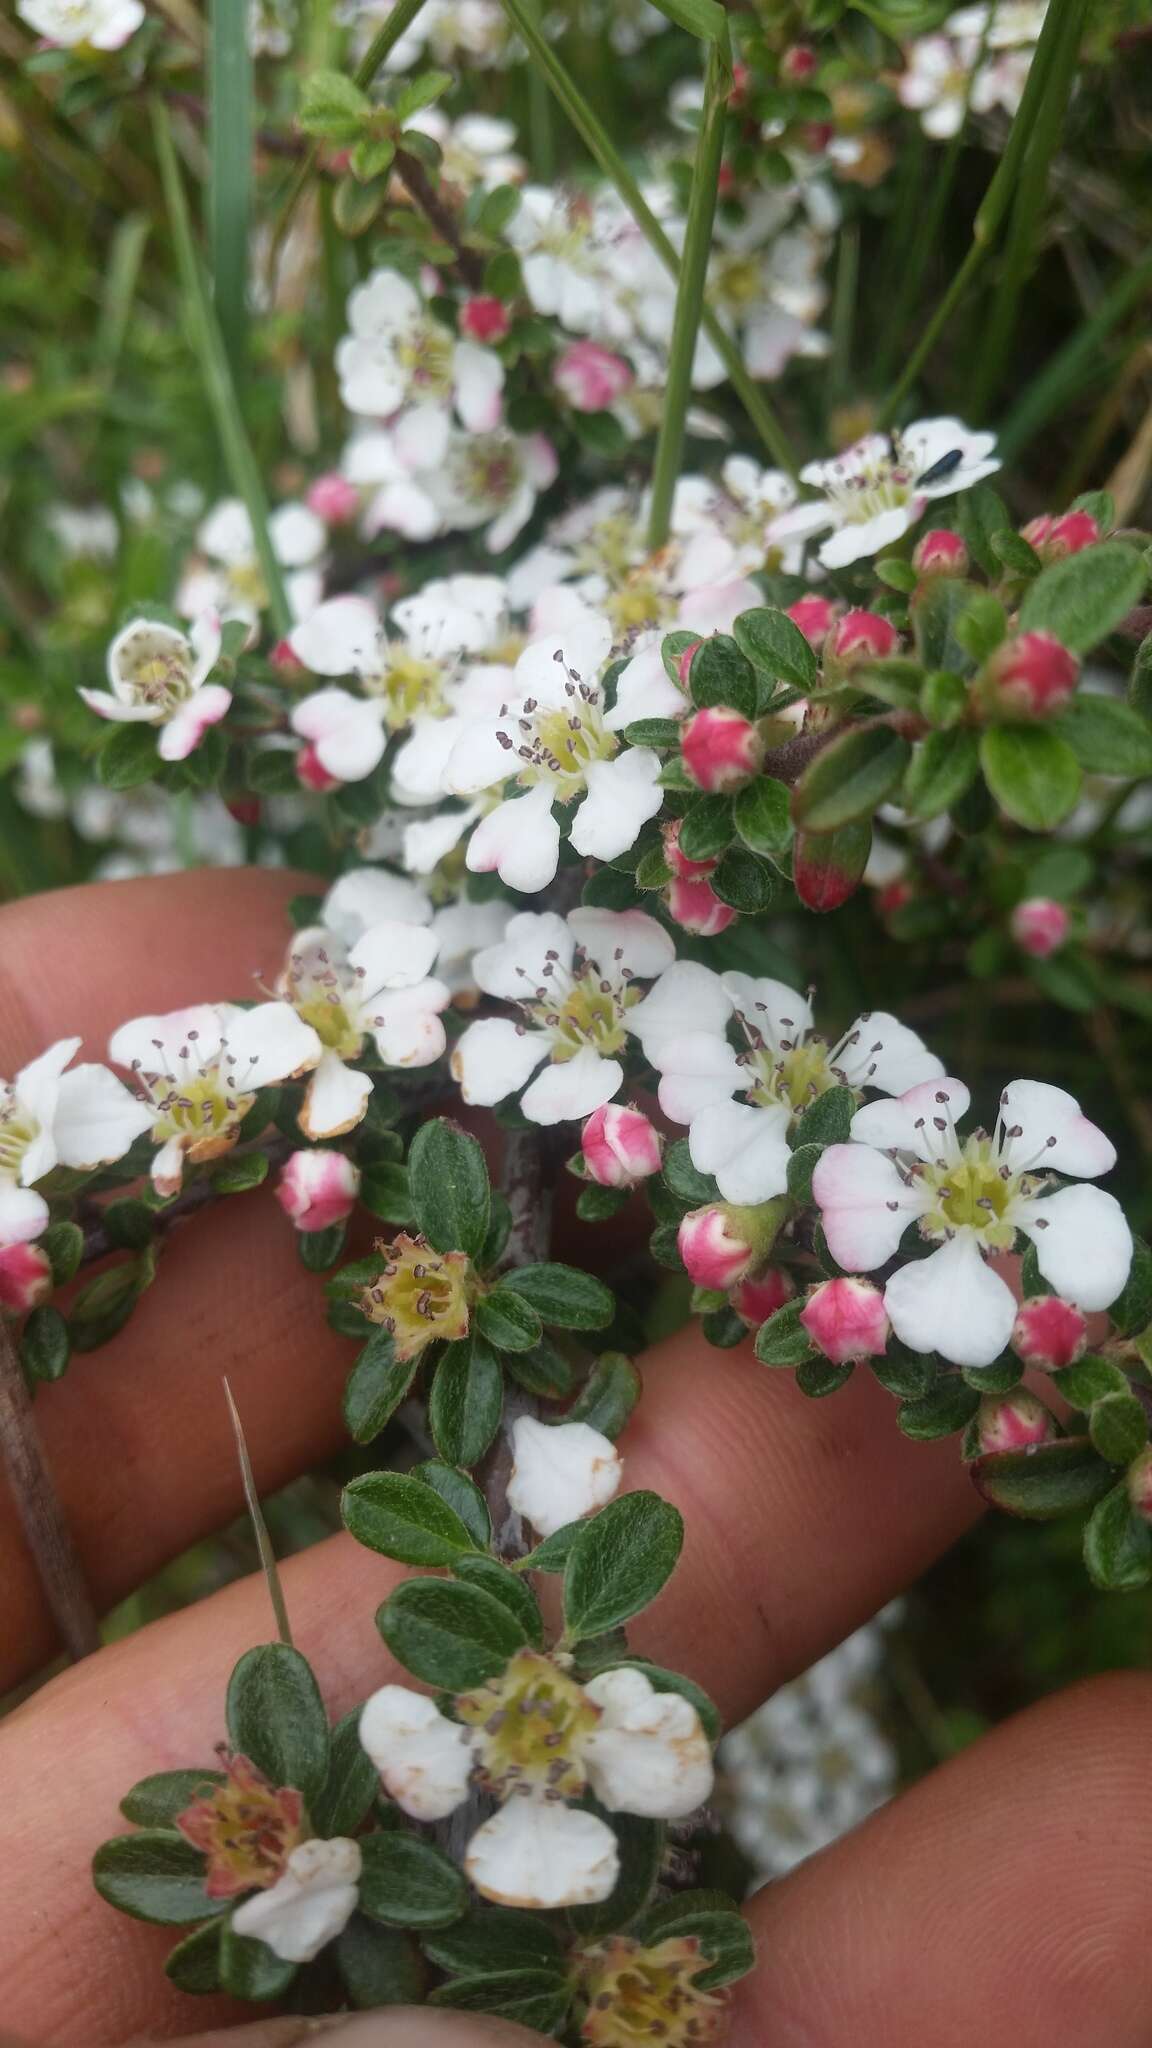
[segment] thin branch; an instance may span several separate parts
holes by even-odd
[[[98,1620],[66,1518],[48,1466],[10,1326],[0,1320],[0,1454],[31,1556],[69,1658],[76,1662],[100,1648]]]

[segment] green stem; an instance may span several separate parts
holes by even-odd
[[[675,279],[679,280],[680,264],[675,248],[646,201],[635,178],[571,76],[539,30],[524,0],[501,0],[562,109],[600,167],[625,202],[649,244]],[[797,461],[787,439],[746,369],[738,347],[714,313],[705,305],[700,322],[717,350],[747,414],[774,460],[791,475],[797,474]]]
[[[211,0],[207,71],[209,173],[207,196],[207,239],[216,315],[235,380],[242,380],[247,352],[248,281],[253,179],[253,67],[248,45],[246,0]]]
[[[1091,315],[1029,385],[999,434],[999,447],[1004,457],[1016,456],[1079,387],[1105,339],[1152,286],[1152,247],[1139,262],[1119,276]]]
[[[248,510],[261,571],[268,594],[268,607],[276,632],[283,637],[291,630],[292,616],[268,528],[268,507],[260,472],[247,436],[226,352],[208,295],[202,265],[194,242],[187,200],[176,155],[168,113],[162,101],[153,96],[150,109],[160,172],[194,346],[232,486]]]
[[[1028,144],[1042,108],[1050,73],[1061,48],[1069,7],[1079,9],[1083,0],[1052,0],[1038,41],[1024,91],[1002,155],[974,218],[971,247],[880,409],[876,425],[882,428],[892,420],[945,327],[988,257],[1014,199]]]
[[[710,44],[706,67],[704,113],[696,151],[677,294],[662,417],[654,463],[648,542],[653,552],[663,546],[669,537],[673,498],[682,463],[686,417],[692,390],[692,373],[702,314],[726,127],[727,95],[731,82],[730,47],[726,33],[723,43]]]

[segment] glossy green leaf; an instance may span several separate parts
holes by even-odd
[[[328,1772],[330,1752],[327,1714],[312,1670],[300,1652],[281,1642],[251,1648],[238,1662],[230,1678],[227,1696],[227,1726],[232,1747],[252,1760],[277,1787],[293,1787],[302,1793],[306,1804],[319,1794]]]
[[[544,1323],[570,1329],[593,1330],[605,1327],[615,1314],[615,1301],[611,1290],[591,1275],[554,1261],[516,1268],[506,1276],[502,1291],[510,1291],[534,1308]]]
[[[1047,831],[1060,823],[1076,807],[1082,784],[1082,771],[1073,751],[1055,731],[1041,726],[1004,725],[987,728],[980,740],[980,760],[989,789],[1002,810],[1017,823],[1032,831]]]
[[[476,1139],[446,1118],[434,1118],[421,1125],[411,1144],[408,1162],[409,1185],[413,1216],[420,1231],[441,1253],[457,1249],[475,1258],[484,1244],[489,1222],[490,1185],[482,1148]]]
[[[227,1901],[211,1901],[204,1891],[205,1857],[176,1832],[152,1827],[135,1834],[112,1838],[100,1846],[93,1859],[93,1882],[99,1895],[120,1911],[132,1917],[164,1925],[186,1925],[199,1922],[224,1909]]]
[[[360,1911],[389,1926],[414,1929],[443,1927],[462,1916],[468,1902],[464,1875],[445,1853],[430,1842],[404,1831],[392,1829],[360,1837],[363,1866],[359,1887]]]
[[[677,1509],[651,1492],[635,1492],[615,1500],[584,1524],[570,1551],[564,1577],[564,1609],[566,1630],[573,1639],[595,1636],[619,1625],[654,1601],[676,1565],[683,1540],[683,1521]]]
[[[807,834],[827,834],[872,815],[893,792],[903,776],[910,757],[909,743],[888,727],[859,727],[848,731],[823,748],[807,768],[793,791],[792,812],[796,825]]]
[[[481,1335],[475,1334],[446,1348],[435,1371],[429,1396],[428,1419],[438,1453],[451,1465],[474,1467],[489,1449],[499,1427],[503,1403],[504,1379],[499,1357]]]
[[[733,625],[733,638],[755,668],[807,694],[817,685],[819,671],[816,655],[800,629],[780,610],[766,607],[751,610],[739,615]]]
[[[418,1679],[453,1693],[474,1688],[500,1675],[510,1657],[528,1641],[524,1629],[503,1603],[476,1587],[457,1582],[414,1580],[403,1582],[378,1611],[377,1624],[391,1652]]]
[[[1041,630],[1052,634],[1075,653],[1087,654],[1113,631],[1142,598],[1148,573],[1140,552],[1120,540],[1108,540],[1088,547],[1048,566],[1029,588],[1019,612],[1018,629],[1022,632]]]
[[[474,1547],[466,1525],[436,1491],[409,1475],[383,1471],[364,1474],[352,1480],[344,1490],[341,1503],[342,1518],[350,1534],[367,1548],[409,1564],[432,1567],[450,1565],[461,1554]]]
[[[972,1476],[979,1492],[988,1502],[1024,1519],[1047,1520],[1079,1512],[1094,1505],[1114,1485],[1114,1469],[1101,1458],[1087,1438],[1064,1438],[1021,1450],[988,1454],[972,1465]]]

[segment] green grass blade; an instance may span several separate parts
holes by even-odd
[[[1027,387],[999,430],[999,450],[1005,459],[1015,458],[1069,400],[1074,399],[1095,374],[1103,370],[1102,348],[1109,335],[1152,289],[1152,247],[1134,266],[1121,272],[1089,318],[1076,330]]]
[[[167,111],[160,99],[152,98],[151,111],[156,150],[192,339],[232,486],[248,510],[261,569],[268,595],[268,607],[276,632],[283,637],[291,629],[292,618],[279,565],[269,538],[267,501],[261,475],[247,435],[227,357],[208,294],[201,261],[193,237],[190,216]]]
[[[118,224],[112,238],[94,347],[95,362],[99,372],[106,377],[112,376],[122,350],[139,280],[143,256],[152,224],[145,214],[133,213],[125,216]]]
[[[262,1570],[268,1590],[280,1641],[292,1647],[292,1635],[276,1559],[266,1522],[260,1504],[243,1428],[229,1382],[225,1377],[223,1385],[235,1437],[246,1503],[256,1542]]]
[[[207,192],[207,237],[216,316],[235,380],[241,380],[246,357],[249,259],[253,193],[253,91],[252,64],[247,37],[247,0],[211,0],[207,71],[209,173]]]

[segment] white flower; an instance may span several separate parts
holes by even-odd
[[[893,545],[921,516],[929,500],[972,487],[999,468],[994,434],[973,432],[954,417],[918,421],[896,434],[870,434],[830,461],[809,463],[801,470],[801,480],[824,493],[785,512],[769,526],[769,540],[789,541],[834,529],[818,551],[822,566],[841,568]]]
[[[419,290],[397,271],[379,269],[353,291],[348,302],[349,330],[335,352],[342,399],[351,412],[391,421],[393,443],[403,463],[412,470],[434,470],[446,455],[453,413],[470,433],[486,433],[500,424],[504,367],[495,352],[458,338],[428,311]]]
[[[913,1221],[938,1250],[897,1270],[885,1287],[885,1307],[898,1339],[917,1351],[936,1351],[953,1363],[978,1367],[996,1360],[1009,1341],[1018,1306],[1010,1289],[983,1256],[1012,1250],[1019,1230],[1034,1241],[1040,1273],[1063,1298],[1088,1311],[1107,1309],[1126,1283],[1132,1255],[1132,1235],[1117,1200],[1095,1187],[1067,1186],[1051,1192],[1046,1167],[1079,1178],[1095,1178],[1113,1166],[1116,1152],[1107,1137],[1085,1118],[1071,1094],[1048,1084],[1018,1079],[1002,1092],[994,1135],[977,1132],[962,1141],[955,1128],[969,1107],[969,1090],[950,1078],[914,1087],[893,1100],[868,1104],[852,1120],[852,1143],[829,1147],[817,1165],[813,1184],[831,1254],[847,1271],[872,1271],[897,1254],[905,1229]]]
[[[470,531],[486,525],[485,546],[489,554],[499,554],[512,543],[532,514],[538,493],[548,488],[559,472],[555,449],[543,434],[519,435],[502,428],[486,433],[455,431],[450,435],[441,467],[424,471],[421,477],[445,531]]]
[[[714,1175],[723,1199],[743,1205],[765,1201],[785,1192],[790,1156],[788,1133],[805,1110],[831,1087],[839,1085],[894,1094],[943,1075],[943,1066],[915,1034],[887,1012],[864,1013],[834,1045],[816,1034],[810,1002],[780,981],[733,972],[703,981],[709,970],[699,967],[686,988],[681,965],[669,971],[674,984],[667,1003],[661,993],[664,976],[637,1012],[633,1028],[643,1035],[647,1055],[661,1074],[659,1097],[666,1114],[689,1127],[690,1154],[697,1170]],[[739,1054],[730,1046],[720,1005],[726,998],[746,1044]],[[645,1014],[655,1002],[652,1022]]]
[[[425,107],[407,118],[405,127],[429,136],[439,145],[442,154],[441,173],[446,181],[466,194],[478,185],[486,190],[521,181],[525,168],[523,159],[514,152],[517,130],[512,122],[482,112],[467,113],[452,122],[440,107]]]
[[[106,663],[111,692],[80,687],[79,693],[87,706],[111,722],[142,722],[160,726],[159,754],[166,761],[183,760],[196,748],[208,727],[223,718],[233,701],[229,689],[206,682],[221,653],[221,629],[218,615],[208,611],[194,621],[188,634],[153,619],[137,618],[121,629],[109,646]]]
[[[71,48],[84,45],[103,51],[119,49],[135,32],[145,20],[145,9],[140,0],[18,0],[17,13],[39,35],[58,46]]]
[[[629,1666],[608,1670],[583,1687],[545,1654],[525,1648],[513,1657],[499,1677],[453,1701],[455,1719],[404,1687],[386,1686],[366,1703],[360,1722],[361,1740],[393,1800],[416,1819],[443,1819],[466,1801],[472,1774],[503,1804],[474,1834],[465,1852],[464,1869],[480,1896],[510,1906],[542,1909],[597,1902],[611,1894],[619,1871],[617,1838],[603,1819],[567,1805],[589,1788],[607,1809],[658,1818],[684,1818],[710,1796],[713,1779],[711,1748],[692,1703],[679,1695],[658,1693],[645,1674]]]
[[[298,1845],[289,1855],[284,1872],[273,1886],[246,1899],[233,1912],[231,1925],[237,1934],[262,1941],[281,1960],[296,1963],[311,1962],[344,1929],[356,1908],[363,1858],[357,1841],[337,1836],[330,1839],[313,1838]]]
[[[452,1070],[467,1103],[488,1106],[524,1089],[521,1104],[526,1117],[545,1125],[586,1116],[614,1096],[624,1076],[618,1055],[624,1051],[637,999],[636,979],[652,979],[671,963],[675,950],[670,935],[646,913],[581,909],[564,918],[554,913],[520,913],[509,921],[504,943],[477,952],[472,966],[479,989],[519,1005],[525,1023],[495,1017],[470,1024],[452,1051]],[[530,1079],[546,1059],[549,1063],[535,1080]]]
[[[49,1206],[34,1186],[58,1165],[86,1171],[120,1159],[149,1127],[150,1116],[123,1085],[104,1065],[85,1064],[65,1072],[81,1044],[80,1037],[60,1040],[19,1071],[12,1082],[0,1081],[0,1246],[25,1242],[38,1236],[50,1222]]]
[[[969,86],[976,46],[969,43],[961,48],[946,35],[934,34],[918,38],[906,52],[907,63],[897,82],[897,92],[902,105],[922,114],[921,125],[927,135],[936,140],[945,140],[955,135],[961,127],[969,101]]]
[[[318,921],[352,947],[370,926],[386,919],[394,919],[406,923],[425,924],[432,918],[432,904],[427,894],[417,883],[379,868],[366,867],[349,870],[334,883],[321,905]]]
[[[130,1069],[147,1106],[146,1122],[158,1147],[150,1172],[160,1195],[175,1195],[182,1183],[184,1159],[197,1163],[218,1157],[234,1146],[240,1126],[259,1089],[315,1068],[324,1050],[318,1034],[285,1002],[266,1002],[246,1011],[230,1004],[205,1004],[158,1016],[143,1016],[121,1026],[111,1037],[108,1051],[113,1062]]]
[[[1008,49],[1034,44],[1039,38],[1047,12],[1047,0],[999,0],[997,5],[984,5],[979,4],[963,7],[948,17],[945,26],[951,34],[977,44],[986,39],[988,49]]]
[[[186,567],[176,596],[177,609],[188,618],[213,609],[225,618],[240,618],[255,626],[268,599],[249,515],[241,500],[222,499],[199,525],[196,538],[198,553]],[[320,564],[328,542],[326,525],[304,504],[288,500],[270,515],[268,529],[272,551],[285,573],[283,586],[294,618],[306,617],[320,602],[324,583]]]
[[[68,558],[108,559],[115,555],[120,543],[120,533],[115,515],[107,506],[73,506],[60,502],[48,507],[44,515],[44,523]]]
[[[371,1091],[371,1077],[347,1064],[361,1056],[369,1038],[386,1067],[413,1068],[430,1064],[445,1051],[446,1037],[440,1014],[451,1000],[448,986],[428,975],[437,955],[437,940],[426,924],[386,918],[371,923],[351,947],[335,932],[320,925],[296,933],[276,990],[318,1037],[324,1050],[312,1073],[299,1116],[300,1127],[312,1139],[332,1138],[353,1128],[364,1116]]]
[[[444,781],[451,793],[468,797],[512,778],[527,792],[500,803],[473,832],[466,861],[472,871],[496,870],[508,885],[525,892],[538,891],[554,878],[559,860],[560,831],[551,806],[581,798],[568,829],[571,845],[582,855],[612,860],[633,844],[643,824],[661,808],[660,758],[648,748],[620,749],[620,742],[606,727],[599,673],[612,643],[609,621],[589,612],[582,623],[568,628],[561,647],[553,638],[532,643],[518,658],[508,698],[497,718],[483,725],[465,725],[448,761]]]
[[[381,530],[397,531],[411,540],[428,540],[440,530],[441,515],[427,490],[400,456],[393,434],[385,427],[359,430],[346,446],[340,467],[344,478],[367,494],[361,529],[366,539],[374,538]]]
[[[597,1430],[584,1423],[545,1424],[528,1416],[518,1418],[512,1427],[514,1462],[507,1488],[508,1505],[543,1537],[605,1505],[617,1492],[622,1478],[622,1463],[614,1444]]]
[[[528,185],[521,190],[520,205],[505,229],[509,243],[520,255],[525,289],[536,312],[557,318],[563,327],[578,332],[590,332],[601,321],[604,296],[603,252],[596,242],[594,212],[585,197],[538,185]]]

